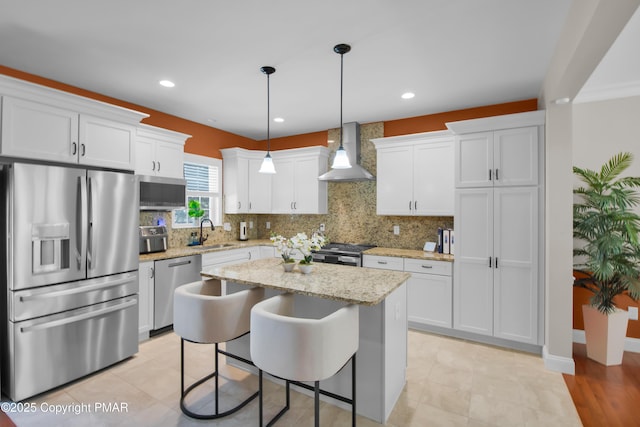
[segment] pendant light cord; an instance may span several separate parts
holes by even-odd
[[[341,58],[341,70],[340,75],[341,73],[340,82],[340,145],[339,149],[343,149],[343,62],[344,54],[342,53],[340,54]]]
[[[267,74],[267,135],[268,149],[268,153],[270,153],[270,74]]]

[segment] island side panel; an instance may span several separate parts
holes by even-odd
[[[357,354],[357,413],[380,423],[385,423],[402,391],[406,380],[407,351],[406,282],[391,293],[383,302],[374,306],[360,306],[359,347]],[[350,398],[351,392],[351,365],[347,364],[336,376],[321,382],[321,388]],[[296,295],[296,304],[299,310],[311,313],[317,311],[336,310],[345,304],[325,299]],[[250,360],[249,336],[227,343],[227,350]],[[246,285],[227,282],[227,292],[232,293],[246,289]],[[323,396],[322,399],[350,411],[349,406],[341,402]],[[229,364],[247,369],[245,364],[228,359]],[[281,292],[266,289],[266,299]],[[311,392],[297,389],[307,395]],[[255,373],[256,369],[248,369]]]
[[[384,365],[385,369],[384,378],[385,387],[384,418],[386,422],[397,402],[404,388],[406,381],[406,372],[408,364],[408,357],[407,353],[408,343],[407,291],[407,285],[406,282],[385,299],[384,314],[384,347],[385,361]]]

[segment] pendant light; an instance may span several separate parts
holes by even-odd
[[[259,173],[271,174],[275,174],[276,172],[270,152],[270,102],[269,79],[270,75],[276,71],[274,67],[266,66],[260,68],[261,72],[267,75],[267,149],[267,153],[263,160],[263,161],[259,170]]]
[[[341,58],[340,79],[340,145],[335,154],[332,166],[335,169],[345,169],[352,168],[347,154],[343,146],[343,74],[343,58],[344,54],[350,51],[351,47],[346,44],[339,44],[334,47],[334,52],[339,53]]]

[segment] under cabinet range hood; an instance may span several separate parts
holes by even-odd
[[[360,125],[356,122],[350,122],[343,125],[342,145],[346,152],[352,167],[345,169],[332,169],[318,178],[320,180],[327,181],[346,182],[375,180],[374,176],[360,165]]]

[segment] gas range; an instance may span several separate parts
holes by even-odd
[[[362,267],[362,252],[374,247],[374,245],[340,243],[332,242],[325,245],[319,250],[313,253],[313,261],[318,262],[355,266]]]

